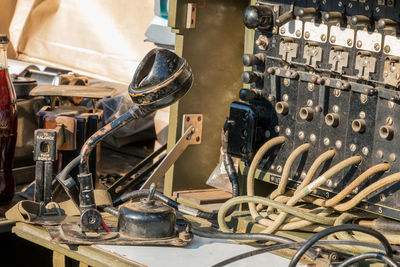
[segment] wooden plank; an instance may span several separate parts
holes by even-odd
[[[123,267],[134,266],[143,266],[143,265],[134,261],[125,258],[117,254],[108,252],[105,250],[95,246],[71,246],[53,243],[51,241],[50,235],[41,227],[19,222],[12,229],[13,233],[22,238],[39,245],[81,262],[90,266],[97,266],[101,267],[112,266],[119,266]]]
[[[198,190],[194,190],[178,191],[174,192],[174,197],[178,199],[183,199],[194,202],[195,203],[201,205],[206,204],[223,203],[232,197],[232,194],[228,192],[218,189],[202,189]]]

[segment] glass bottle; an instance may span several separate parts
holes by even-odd
[[[12,163],[16,144],[17,134],[17,115],[16,94],[8,72],[7,55],[7,46],[9,42],[7,35],[0,35],[0,205],[9,203],[13,198],[15,191],[15,184],[12,172]]]

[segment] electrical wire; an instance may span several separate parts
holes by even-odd
[[[333,198],[323,201],[322,205],[326,207],[331,207],[335,205],[341,201],[358,186],[367,179],[372,176],[378,173],[386,171],[390,169],[390,164],[388,163],[381,163],[370,168],[364,172],[355,179],[347,186],[335,196]]]
[[[299,192],[306,186],[310,183],[316,172],[322,164],[331,159],[335,156],[336,152],[334,149],[329,149],[329,150],[320,155],[313,163],[307,173],[305,177],[295,191],[294,195]]]
[[[369,252],[357,255],[356,255],[348,259],[347,259],[343,262],[340,264],[336,266],[339,267],[346,267],[363,260],[370,259],[377,259],[382,261],[392,267],[399,267],[399,265],[392,259],[385,255],[381,253],[373,252]]]
[[[318,241],[324,237],[337,232],[342,231],[357,231],[366,233],[373,236],[379,240],[383,246],[386,254],[391,259],[393,255],[392,253],[392,249],[387,239],[380,233],[370,228],[357,225],[342,225],[338,226],[334,226],[316,234],[307,241],[305,243],[296,253],[291,260],[288,267],[295,267],[296,265],[307,250],[311,247]]]
[[[218,239],[242,240],[246,240],[263,241],[267,242],[271,241],[273,242],[286,244],[295,242],[294,240],[287,238],[275,235],[258,233],[230,233],[215,231],[208,231],[195,227],[192,226],[190,229],[191,232],[196,235],[207,238]]]
[[[254,196],[254,177],[256,169],[258,165],[261,161],[264,156],[274,147],[280,145],[281,145],[286,142],[286,138],[283,136],[279,136],[271,139],[262,145],[258,151],[256,153],[250,165],[247,176],[247,196]],[[261,217],[259,213],[257,212],[256,207],[254,203],[249,203],[249,208],[251,215],[253,218],[257,218]],[[272,223],[273,221],[267,219],[263,219],[262,221],[264,225],[268,225]]]
[[[340,171],[352,165],[360,163],[362,158],[359,154],[355,156],[351,157],[340,162],[329,169],[320,176],[318,178],[302,189],[289,200],[286,205],[293,206],[300,200],[304,197],[308,195],[314,190],[323,184],[331,177]],[[278,229],[279,227],[284,221],[287,215],[287,212],[281,212],[277,219],[273,223],[268,226],[269,227],[261,232],[265,233],[271,233]],[[304,222],[304,224],[308,225],[310,223]]]
[[[347,202],[334,206],[333,208],[338,211],[346,211],[353,208],[360,202],[364,199],[371,193],[378,190],[383,187],[387,185],[395,182],[400,181],[400,172],[398,172],[381,179],[373,183],[364,189]]]
[[[225,202],[220,208],[218,214],[218,223],[221,230],[225,232],[229,232],[230,231],[225,221],[225,217],[228,212],[232,206],[244,203],[260,203],[266,206],[270,206],[272,207],[296,216],[306,220],[312,222],[325,225],[332,225],[337,218],[332,218],[323,216],[319,216],[300,209],[295,207],[291,207],[273,200],[267,198],[252,196],[253,197],[245,196],[238,196],[240,197],[233,198]],[[297,222],[293,224],[297,225]]]
[[[291,153],[286,161],[283,169],[281,178],[277,189],[272,192],[270,196],[270,199],[274,199],[278,196],[284,194],[285,192],[289,177],[292,165],[296,159],[297,158],[304,153],[307,152],[310,146],[310,143],[304,143],[298,147]],[[254,175],[252,178],[254,179]]]
[[[182,213],[185,214],[205,219],[210,220],[215,220],[217,217],[217,213],[206,212],[194,208],[188,207],[175,201],[160,193],[156,191],[154,195],[154,198],[160,201]],[[113,206],[117,206],[127,201],[143,197],[147,197],[149,193],[149,189],[141,189],[143,190],[138,190],[127,193],[117,199],[113,202]]]
[[[250,257],[273,251],[285,249],[292,249],[296,248],[305,244],[305,242],[294,242],[287,244],[281,244],[271,245],[264,248],[257,249],[249,252],[243,253],[225,260],[218,263],[211,267],[221,267],[240,260]],[[382,250],[383,247],[376,244],[358,241],[336,240],[320,240],[315,244],[319,246],[338,245],[343,245],[360,246],[373,248]]]

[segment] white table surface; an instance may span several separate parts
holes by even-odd
[[[120,255],[128,259],[139,263],[145,265],[153,267],[184,266],[196,267],[211,266],[224,260],[242,253],[257,249],[257,248],[229,240],[209,239],[195,236],[192,242],[187,247],[171,247],[149,246],[126,246],[104,245],[98,245],[103,249],[107,250]],[[266,266],[281,267],[288,266],[289,260],[270,253],[265,253],[234,262],[234,263],[227,265],[231,267],[238,266]]]

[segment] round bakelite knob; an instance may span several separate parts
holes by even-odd
[[[262,6],[250,6],[245,9],[243,17],[243,22],[246,27],[250,29],[254,29],[257,28],[261,30],[266,29],[267,29],[273,26],[273,14],[272,10],[268,7]]]

